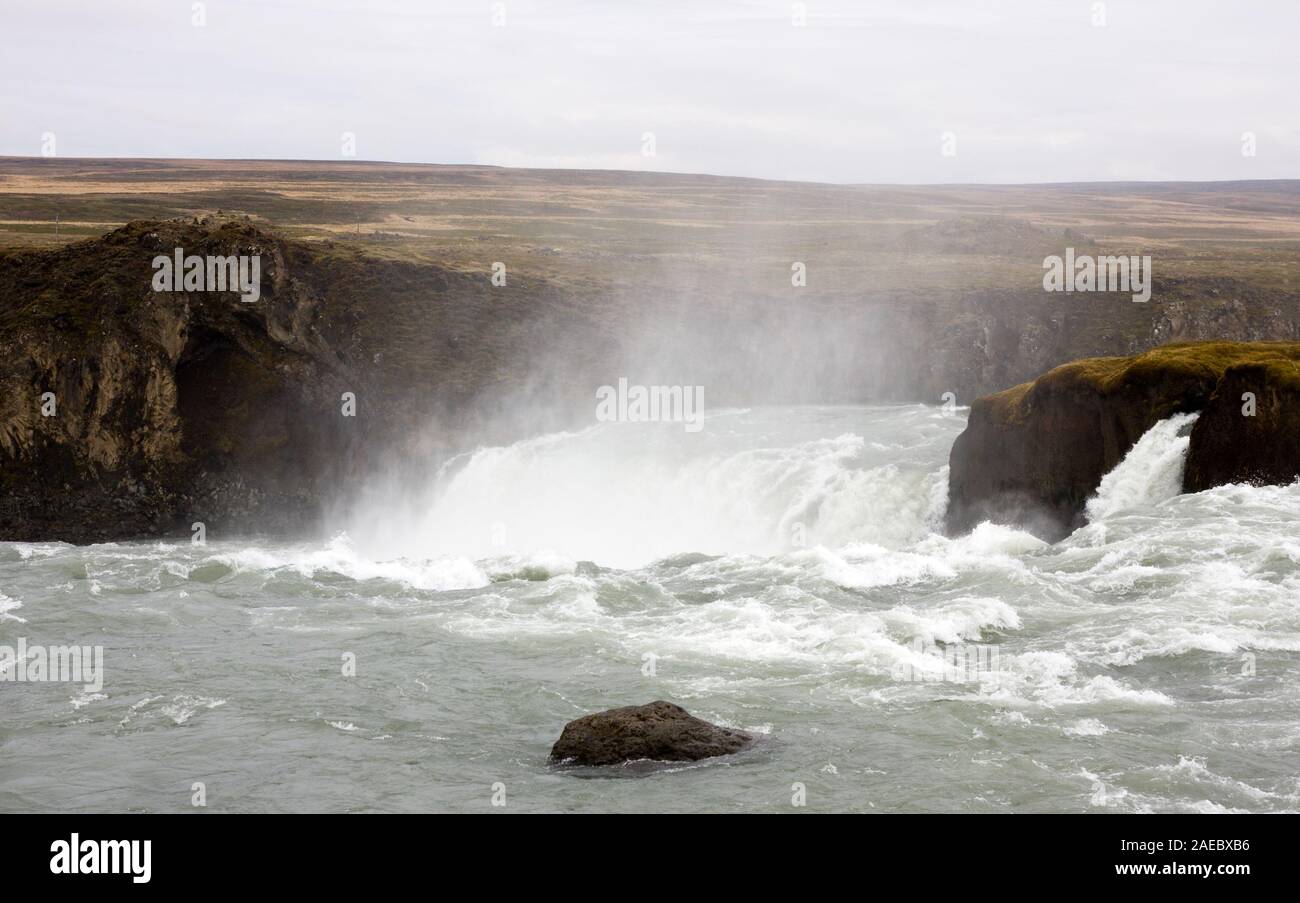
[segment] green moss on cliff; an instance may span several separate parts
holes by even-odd
[[[1282,381],[1300,381],[1300,342],[1196,342],[1167,344],[1133,357],[1102,357],[1079,360],[1058,367],[1036,379],[979,400],[994,422],[1006,425],[1021,424],[1032,414],[1035,404],[1048,397],[1080,392],[1104,398],[1145,385],[1184,383],[1191,385],[1216,384],[1230,367],[1241,365],[1264,365]]]
[[[1086,503],[1102,479],[1155,423],[1177,413],[1202,413],[1192,433],[1184,486],[1192,492],[1231,482],[1288,483],[1300,473],[1300,342],[1237,343],[1217,341],[1166,345],[1136,356],[1085,359],[1055,368],[1038,379],[975,401],[967,428],[955,442],[950,459],[949,531],[962,532],[985,520],[1022,525],[1055,539],[1081,524]]]

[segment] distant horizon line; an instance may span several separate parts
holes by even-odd
[[[1017,188],[1082,186],[1169,185],[1232,185],[1300,182],[1300,175],[1293,178],[1252,179],[1078,180],[1029,182],[845,182],[730,175],[716,173],[658,170],[564,167],[527,167],[496,164],[324,158],[116,156],[84,156],[0,154],[0,162],[9,161],[47,163],[88,161],[97,162],[226,163],[257,163],[356,166],[379,166],[492,170],[547,173],[601,173],[644,176],[677,176],[691,178],[855,188],[861,187],[932,188],[942,187]]]

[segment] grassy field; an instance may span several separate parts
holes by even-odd
[[[950,391],[963,401],[1009,387],[1075,358],[1135,353],[1170,340],[1300,339],[1300,182],[993,186],[827,185],[643,172],[540,170],[344,162],[132,160],[0,158],[0,253],[85,242],[133,220],[245,218],[288,242],[294,272],[326,300],[349,354],[386,386],[463,410],[483,391],[557,397],[581,409],[593,387],[621,374],[676,384],[709,384],[716,403],[774,400],[933,400]],[[1155,290],[1151,304],[1132,304],[1127,295],[1044,294],[1043,259],[1071,247],[1081,254],[1152,255]],[[493,287],[488,278],[495,261],[507,265],[508,288]],[[806,287],[790,284],[794,263],[806,265]],[[94,270],[100,251],[86,248],[83,269]]]
[[[561,285],[709,287],[724,295],[736,290],[780,293],[789,287],[792,262],[807,264],[809,295],[905,296],[941,299],[959,292],[1037,287],[1043,257],[1069,245],[1116,253],[1153,255],[1158,276],[1165,279],[1230,278],[1260,289],[1293,290],[1300,239],[1300,182],[1154,183],[1018,186],[844,186],[636,172],[537,170],[344,162],[130,160],[0,158],[0,247],[48,247],[101,234],[130,220],[223,214],[245,215],[292,238],[353,244],[367,255],[482,273],[501,260],[510,270]]]

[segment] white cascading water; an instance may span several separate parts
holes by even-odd
[[[1176,415],[1158,422],[1145,433],[1115,468],[1104,476],[1094,497],[1087,502],[1086,516],[1094,524],[1120,512],[1151,506],[1180,494],[1191,428],[1200,414],[1190,413]]]
[[[378,505],[383,510],[347,532],[363,548],[408,558],[454,555],[474,559],[548,551],[613,567],[637,567],[679,553],[770,555],[803,546],[867,542],[893,547],[922,538],[934,524],[946,500],[946,471],[885,460],[891,446],[847,432],[830,438],[802,438],[797,427],[787,435],[757,435],[744,410],[714,415],[705,430],[695,435],[669,424],[603,424],[579,432],[553,434],[480,450],[449,462],[405,514],[394,514],[391,502]],[[944,416],[919,407],[913,413],[928,418]]]

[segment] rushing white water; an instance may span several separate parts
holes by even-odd
[[[814,413],[784,426],[776,442],[764,417],[745,410],[710,416],[707,430],[686,434],[678,424],[603,424],[578,433],[555,434],[479,451],[450,462],[424,494],[382,496],[348,532],[363,550],[419,559],[448,553],[472,559],[546,551],[617,567],[638,567],[677,553],[770,555],[799,546],[872,542],[896,545],[921,538],[938,525],[946,499],[946,471],[906,464],[902,445],[883,443],[855,433],[820,436],[823,420]],[[942,429],[918,430],[918,442],[934,442]],[[921,428],[935,415],[910,411]],[[910,415],[893,411],[880,417],[896,418]]]
[[[948,452],[964,418],[928,406],[735,410],[709,418],[700,434],[616,424],[467,454],[404,498],[380,492],[329,543],[265,543],[210,535],[205,548],[184,543],[0,544],[0,642],[102,643],[107,677],[99,694],[63,684],[0,684],[0,809],[189,809],[192,781],[206,781],[210,808],[230,810],[486,810],[498,780],[517,811],[788,810],[791,782],[806,784],[809,809],[876,811],[1291,811],[1300,808],[1300,603],[1300,487],[1229,486],[1194,495],[1176,494],[1189,417],[1157,425],[1100,486],[1089,525],[1053,546],[1015,528],[986,523],[965,537],[940,536]],[[584,712],[662,697],[700,716],[767,736],[755,751],[706,763],[594,781],[550,770],[545,757],[564,722]],[[975,680],[949,680],[942,650],[993,649],[997,668]]]
[[[1142,436],[1117,467],[1103,477],[1096,495],[1087,503],[1086,514],[1090,521],[1097,522],[1119,512],[1153,505],[1181,494],[1184,466],[1192,427],[1199,415],[1193,413],[1176,415],[1158,423]]]

